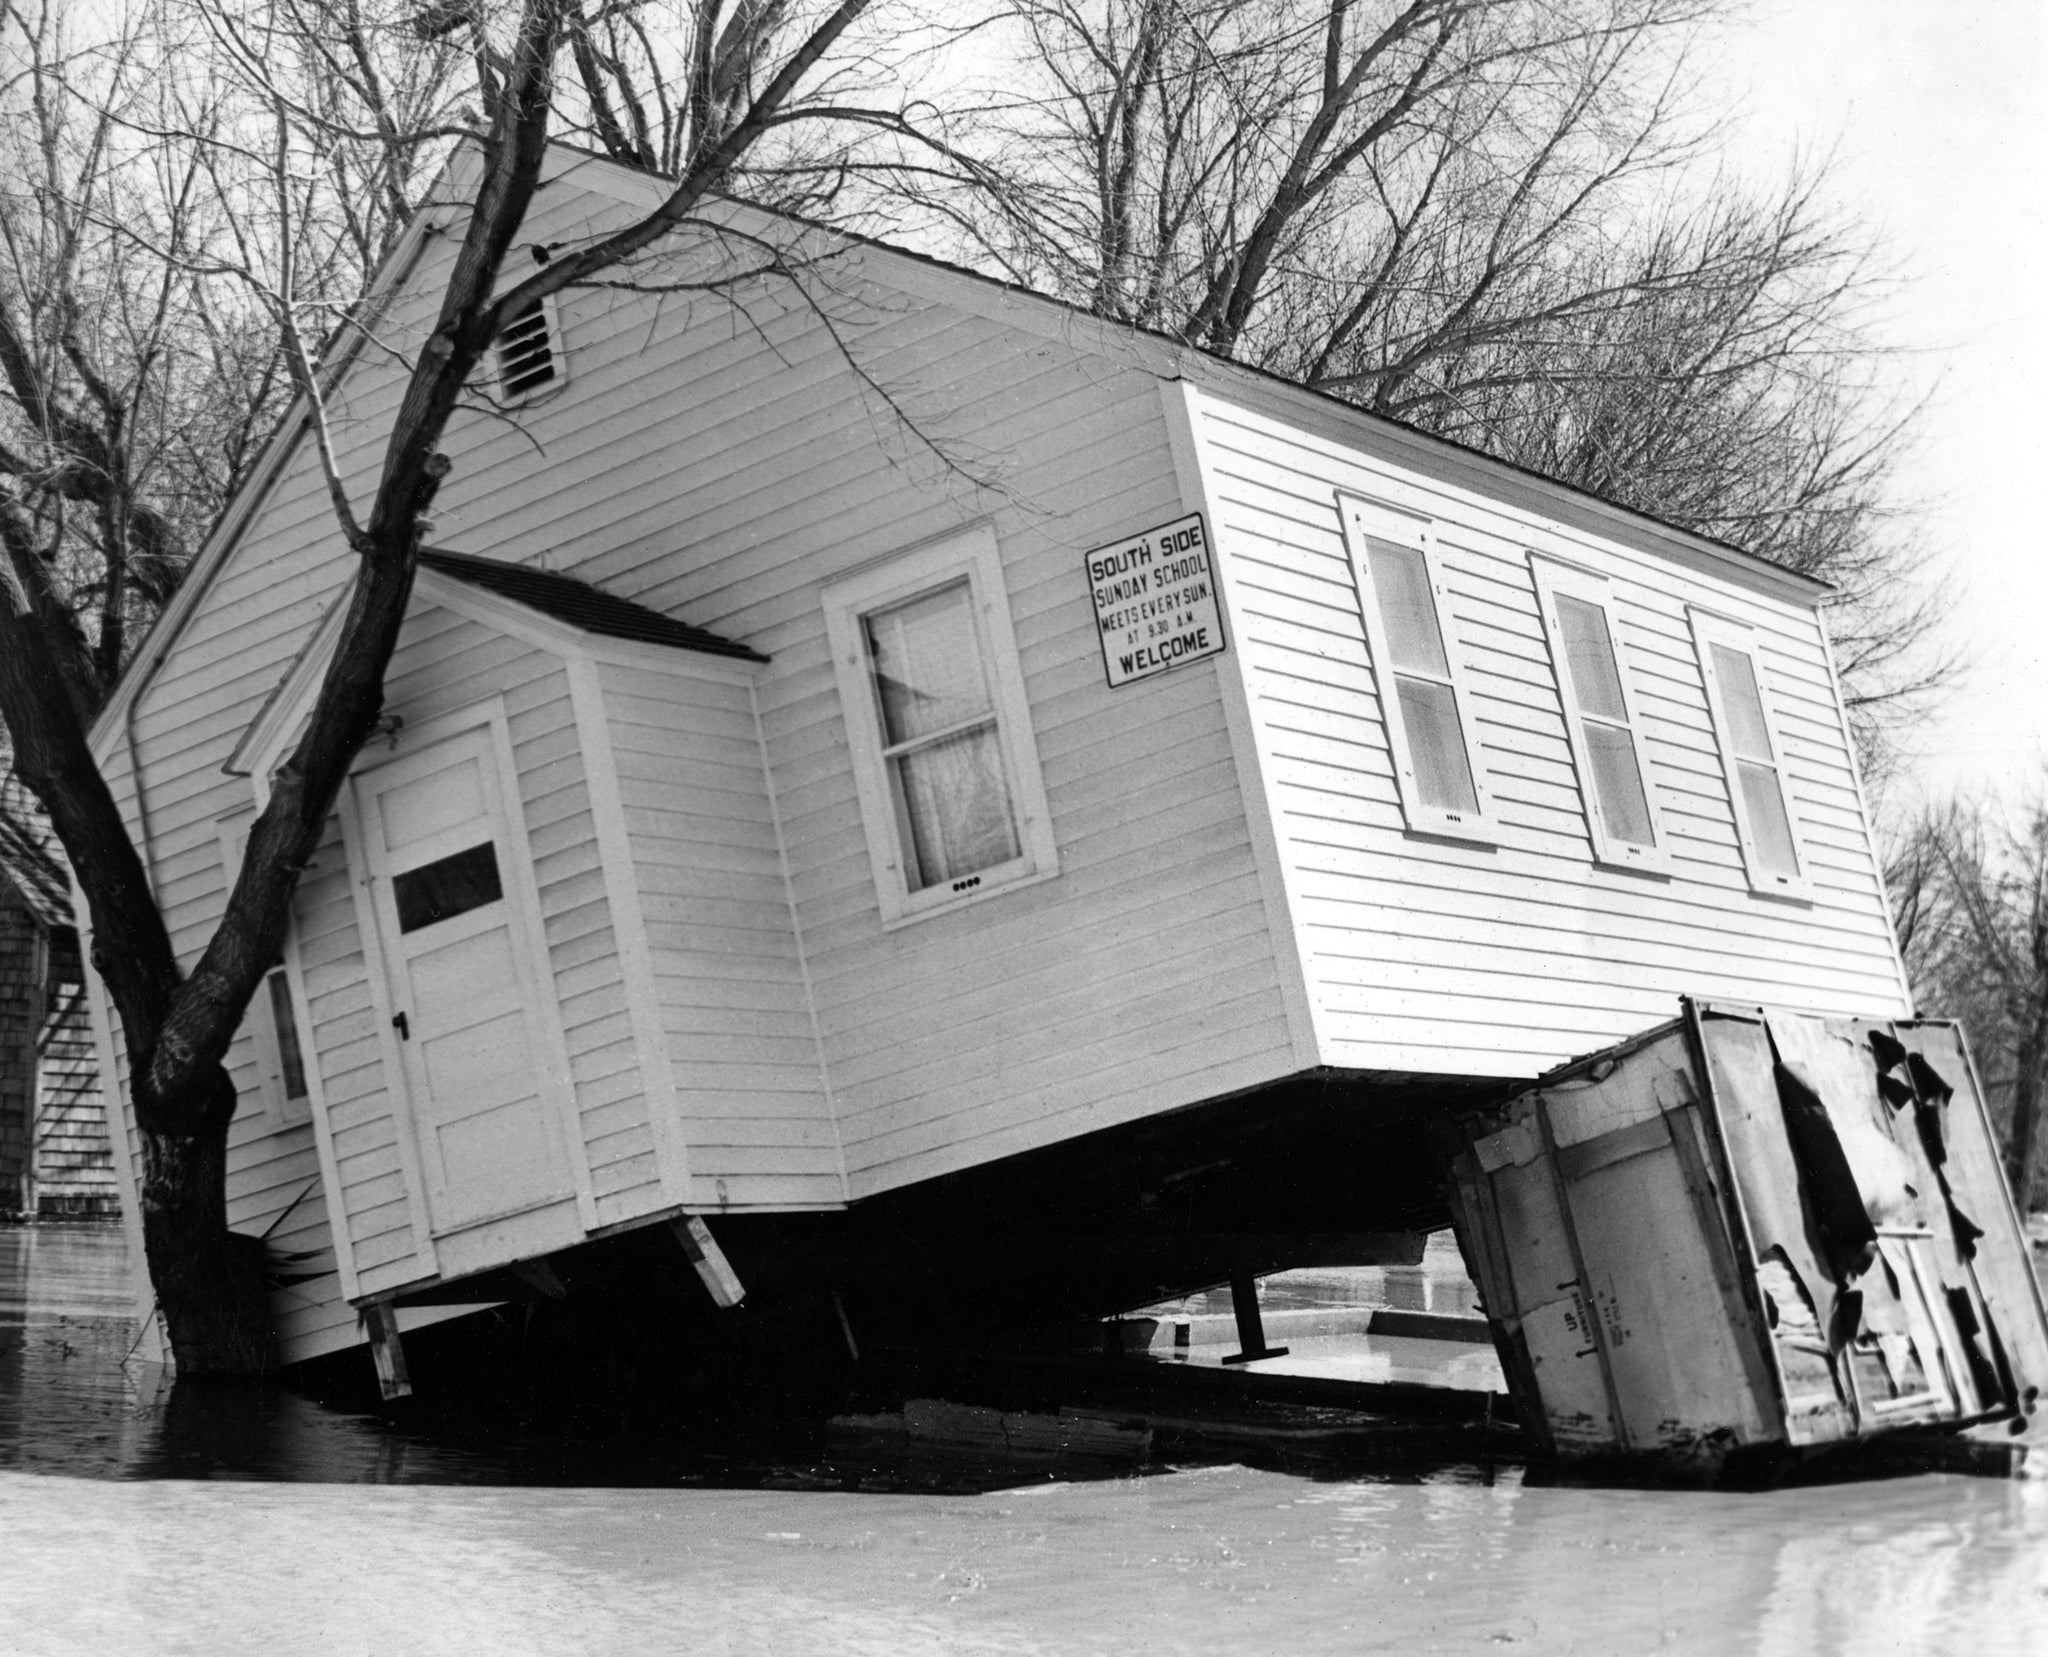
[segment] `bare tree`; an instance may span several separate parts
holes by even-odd
[[[0,3],[0,355],[0,530],[12,559],[40,572],[24,589],[76,619],[63,653],[81,705],[93,706],[119,670],[131,639],[175,585],[188,552],[244,473],[261,429],[278,413],[283,387],[265,321],[188,263],[206,239],[208,212],[194,157],[123,144],[124,123],[151,115],[156,44],[133,18],[76,42],[58,5]]]
[[[1962,1018],[1986,1072],[1986,1087],[1995,1116],[2005,1130],[2007,1178],[2025,1208],[2040,1186],[2038,1139],[2043,1096],[2048,1092],[2048,796],[2037,794],[2034,803],[2012,815],[1987,802],[1931,808],[1913,823],[1889,861],[1887,873],[1900,940],[1917,994],[1928,1010]]]
[[[327,472],[339,533],[358,561],[338,641],[302,738],[274,777],[219,925],[189,973],[180,969],[132,840],[86,742],[88,700],[72,694],[74,639],[45,564],[8,542],[12,602],[0,604],[0,701],[21,776],[49,811],[91,913],[96,963],[118,1018],[142,1153],[140,1205],[148,1262],[181,1374],[254,1373],[273,1363],[261,1269],[225,1230],[225,1135],[237,1101],[223,1062],[242,1015],[283,941],[293,883],[313,851],[351,762],[381,713],[383,679],[411,593],[424,520],[449,463],[436,447],[477,366],[510,318],[538,299],[577,284],[630,278],[629,263],[657,248],[750,161],[793,152],[791,132],[808,116],[831,125],[849,117],[832,99],[834,55],[865,62],[852,30],[869,0],[733,7],[750,54],[743,65],[717,49],[692,53],[684,93],[707,117],[659,207],[630,224],[553,254],[523,279],[506,279],[506,261],[537,187],[556,111],[556,65],[576,26],[572,0],[523,0],[514,15],[462,12],[487,121],[476,135],[479,180],[431,332],[411,363],[372,498],[359,510],[326,442],[322,371],[304,321],[317,303],[295,272],[288,233],[280,247],[249,245],[244,272],[280,327],[285,364]],[[264,32],[283,12],[222,10],[209,18],[257,112],[246,122],[201,95],[185,111],[202,119],[183,137],[208,161],[220,200],[252,208],[266,187],[281,218],[290,217],[307,159],[338,134],[351,133],[384,154],[420,135],[361,128],[354,103],[325,109],[279,71],[288,31]],[[727,6],[702,0],[692,22],[716,41],[728,39]],[[349,97],[367,97],[364,73]]]
[[[1828,213],[1817,173],[1794,174],[1775,195],[1750,193],[1714,172],[1711,125],[1689,112],[1687,54],[1695,31],[1726,8],[1717,0],[1012,0],[1014,48],[983,114],[954,133],[946,164],[888,181],[924,210],[928,233],[967,257],[1114,318],[1170,333],[1836,582],[1844,672],[1866,738],[1943,672],[1923,648],[1931,616],[1907,579],[1914,552],[1888,490],[1910,408],[1866,322],[1883,282],[1855,228]]]

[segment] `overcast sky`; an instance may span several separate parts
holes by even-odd
[[[1927,505],[1924,529],[1942,591],[1954,594],[1947,639],[1970,658],[1969,675],[1913,744],[1906,788],[2018,791],[2048,766],[2048,452],[2048,211],[2048,4],[2041,0],[1755,0],[1751,22],[1719,40],[1712,65],[1733,117],[1728,128],[1746,166],[1769,166],[1800,148],[1834,150],[1839,196],[1870,221],[1907,281],[1892,308],[1891,335],[1918,351],[1912,366],[1935,389],[1907,484]]]

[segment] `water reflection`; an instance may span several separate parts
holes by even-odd
[[[1465,1652],[2030,1653],[2048,1649],[2048,1485],[1934,1477],[1753,1495],[1538,1488],[1508,1471],[1490,1486],[1470,1467],[1405,1478],[1308,1479],[1228,1464],[1091,1482],[1048,1479],[975,1493],[821,1488],[819,1464],[766,1441],[640,1451],[632,1462],[592,1445],[460,1441],[328,1410],[280,1390],[164,1392],[122,1367],[118,1235],[0,1232],[0,1470],[2,1646],[11,1651],[631,1653],[685,1649],[724,1653]]]

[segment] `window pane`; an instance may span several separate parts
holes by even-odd
[[[1796,878],[1799,872],[1797,854],[1778,773],[1774,767],[1738,760],[1737,767],[1743,799],[1743,806],[1762,872]]]
[[[1597,605],[1559,593],[1556,603],[1574,698],[1584,712],[1615,721],[1625,721],[1626,714],[1618,668],[1603,609]]]
[[[1394,668],[1449,679],[1449,667],[1423,555],[1417,550],[1368,536],[1369,575],[1377,596]]]
[[[493,844],[487,842],[397,875],[393,882],[400,932],[408,933],[496,901],[503,896]]]
[[[1455,694],[1449,686],[1397,676],[1399,702],[1421,801],[1426,806],[1477,814],[1478,802],[1456,708]]]
[[[991,725],[951,736],[891,760],[900,803],[909,834],[912,868],[907,871],[909,889],[916,891],[1011,861],[1019,854],[996,729]]]
[[[301,1045],[286,972],[277,971],[270,974],[267,981],[274,1029],[281,1066],[284,1095],[290,1101],[308,1096]]]
[[[1722,701],[1731,728],[1729,733],[1736,758],[1770,763],[1774,761],[1759,688],[1750,655],[1716,643],[1711,648]]]
[[[863,621],[880,701],[885,743],[892,746],[989,712],[990,699],[977,642],[968,583],[961,582],[897,607],[868,615]]]
[[[1637,759],[1633,737],[1625,726],[1611,726],[1588,720],[1582,725],[1594,775],[1595,787],[1607,833],[1619,841],[1642,846],[1655,845],[1650,816]]]

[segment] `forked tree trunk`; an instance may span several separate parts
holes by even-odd
[[[238,1026],[283,943],[296,876],[313,852],[350,765],[381,712],[383,680],[412,591],[421,523],[450,464],[436,447],[468,379],[502,325],[524,304],[606,270],[655,243],[724,181],[741,155],[777,118],[803,79],[868,1],[844,0],[790,52],[741,119],[702,149],[661,207],[494,296],[499,274],[538,185],[546,148],[554,60],[565,0],[524,0],[520,34],[506,68],[469,222],[442,295],[440,315],[414,366],[385,447],[386,459],[368,521],[359,525],[326,447],[322,401],[312,366],[288,348],[344,536],[360,561],[347,615],[304,734],[271,780],[270,799],[254,822],[219,925],[189,972],[178,961],[145,868],[86,738],[87,723],[101,693],[27,521],[0,496],[0,701],[22,778],[48,809],[90,913],[95,965],[122,1026],[143,1157],[138,1192],[147,1263],[181,1377],[266,1374],[277,1366],[261,1245],[228,1232],[225,1199],[227,1136],[237,1097],[223,1065]]]

